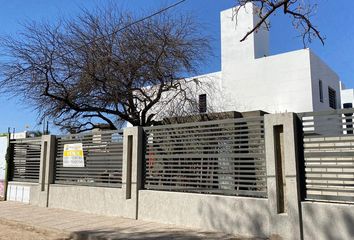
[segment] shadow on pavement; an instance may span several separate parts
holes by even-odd
[[[228,235],[220,235],[220,233],[207,232],[203,232],[193,233],[181,230],[182,231],[173,231],[169,230],[136,232],[125,232],[121,229],[113,229],[111,230],[89,230],[79,231],[71,233],[69,240],[96,240],[111,239],[109,240],[118,239],[134,239],[138,240],[143,239],[150,240],[154,239],[161,240],[173,239],[176,240],[184,240],[188,239],[192,240],[197,239],[195,240],[202,239],[226,239],[241,240],[241,239]],[[244,237],[242,240],[245,240]]]

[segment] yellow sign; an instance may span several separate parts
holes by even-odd
[[[77,143],[73,144],[64,144],[63,161],[63,167],[85,167],[84,160],[84,155],[82,143]]]

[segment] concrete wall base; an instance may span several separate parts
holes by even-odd
[[[202,194],[184,193],[143,190],[142,190],[139,193],[139,200],[138,219],[173,224],[193,228],[198,228],[210,231],[219,231],[244,237],[267,237],[269,234],[269,218],[268,199],[211,195]]]
[[[350,240],[354,239],[354,204],[338,204],[332,203],[310,202],[302,202],[302,214],[304,238],[306,240],[318,239],[325,240],[332,240],[336,239],[345,240]]]
[[[58,208],[84,212],[88,213],[105,215],[110,216],[125,216],[125,210],[124,206],[125,204],[125,200],[124,196],[122,189],[118,188],[107,188],[101,187],[81,186],[67,185],[55,184],[50,184],[50,190],[48,206],[51,208]]]

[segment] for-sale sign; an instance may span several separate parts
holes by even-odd
[[[63,161],[63,167],[85,167],[84,160],[84,156],[83,147],[82,143],[75,143],[73,144],[64,144]]]

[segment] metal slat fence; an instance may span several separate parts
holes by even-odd
[[[354,147],[353,120],[354,109],[342,109],[329,111],[304,113],[298,114],[302,122],[303,128],[304,167],[305,183],[305,200],[312,200],[354,202]]]
[[[232,119],[213,121],[157,126],[145,128],[145,164],[144,189],[184,192],[207,193],[214,194],[248,196],[267,197],[266,180],[264,134],[263,116],[254,118]]]
[[[10,174],[9,179],[13,181],[30,182],[38,182],[39,180],[40,165],[41,149],[41,137],[35,138],[21,139],[11,140],[10,144],[12,155],[12,160],[9,167],[10,169]]]
[[[82,134],[76,134],[61,136],[57,137],[57,149],[55,171],[55,183],[91,186],[120,187],[122,182],[122,168],[123,146],[123,131],[103,131],[99,132]],[[81,143],[83,147],[84,157],[84,167],[65,167],[63,164],[63,152],[65,144],[75,144],[77,143]]]

